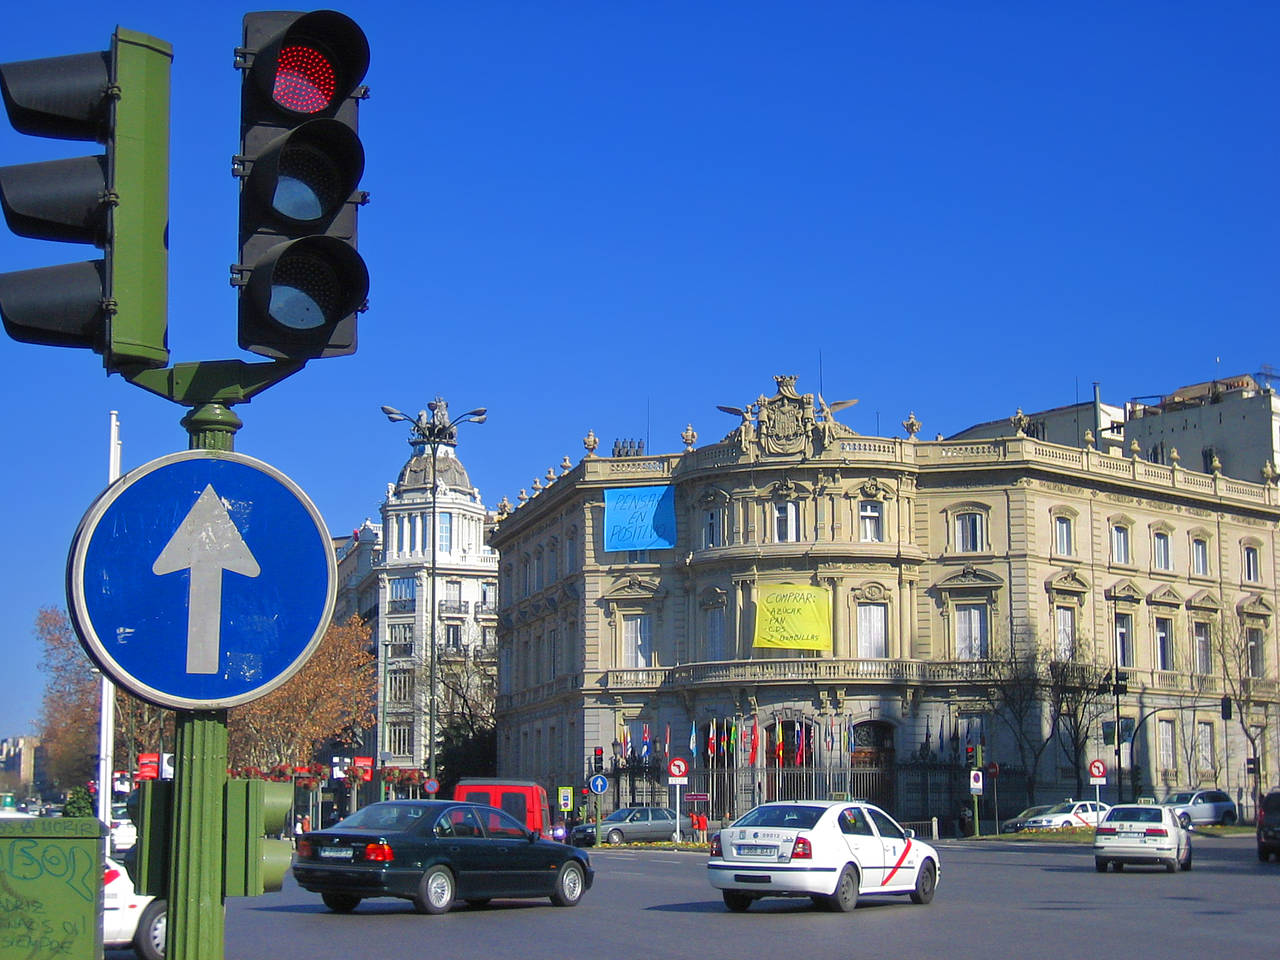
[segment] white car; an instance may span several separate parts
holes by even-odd
[[[906,895],[919,905],[932,901],[940,873],[939,853],[879,808],[863,801],[801,800],[767,803],[756,807],[714,837],[707,866],[710,884],[721,891],[725,905],[734,912],[747,911],[752,901],[764,897],[810,897],[816,905],[839,913],[853,910],[860,895]]]
[[[1192,848],[1190,834],[1179,821],[1177,812],[1172,808],[1147,804],[1116,806],[1111,808],[1095,831],[1094,850],[1096,871],[1105,873],[1109,864],[1117,873],[1127,864],[1150,864],[1163,865],[1167,871],[1190,870],[1192,865]]]
[[[1108,804],[1092,801],[1072,801],[1068,800],[1051,807],[1046,811],[1027,820],[1023,825],[1022,830],[1053,829],[1076,827],[1095,827],[1110,808]]]
[[[105,862],[104,881],[103,945],[107,948],[133,947],[141,960],[163,960],[167,925],[166,901],[139,894],[135,890],[132,880],[122,865],[108,858]]]
[[[114,803],[112,807],[109,841],[111,854],[120,854],[136,845],[137,834],[136,827],[128,813],[126,803]]]

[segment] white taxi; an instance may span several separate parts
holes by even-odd
[[[734,912],[747,911],[752,901],[764,897],[810,897],[818,907],[840,912],[852,911],[861,895],[906,895],[919,905],[932,901],[940,873],[938,852],[876,806],[862,801],[797,800],[767,803],[754,808],[714,837],[707,866],[710,884],[721,891],[725,905]]]
[[[1023,830],[1054,829],[1077,827],[1095,827],[1111,807],[1107,804],[1093,801],[1078,801],[1066,800],[1027,820],[1023,825]]]
[[[137,893],[130,877],[123,865],[109,858],[105,862],[103,882],[103,945],[107,948],[132,947],[142,960],[163,960],[167,925],[166,901]]]

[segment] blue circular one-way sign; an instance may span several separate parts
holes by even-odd
[[[608,790],[608,779],[602,774],[596,774],[591,777],[589,781],[589,786],[592,792],[597,795],[602,795]]]
[[[221,451],[195,450],[163,456],[125,475],[105,491],[88,510],[74,537],[68,561],[67,590],[73,623],[88,654],[114,682],[149,702],[180,710],[223,709],[260,697],[286,681],[307,661],[328,625],[335,599],[336,563],[328,532],[315,506],[291,479],[265,463],[243,455]]]

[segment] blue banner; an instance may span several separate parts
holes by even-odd
[[[676,526],[673,488],[669,484],[659,486],[635,487],[605,490],[605,551],[629,551],[674,548],[676,540]]]

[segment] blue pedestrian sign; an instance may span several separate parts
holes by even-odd
[[[589,781],[589,787],[594,794],[598,795],[602,795],[606,793],[608,788],[608,779],[602,774],[596,774],[591,777]]]
[[[117,684],[149,702],[180,710],[224,709],[261,697],[287,680],[308,660],[329,624],[335,599],[336,563],[328,532],[314,504],[290,478],[263,462],[232,452],[195,450],[164,456],[132,471],[108,488],[88,510],[74,537],[68,562],[67,591],[73,624],[89,656]]]

